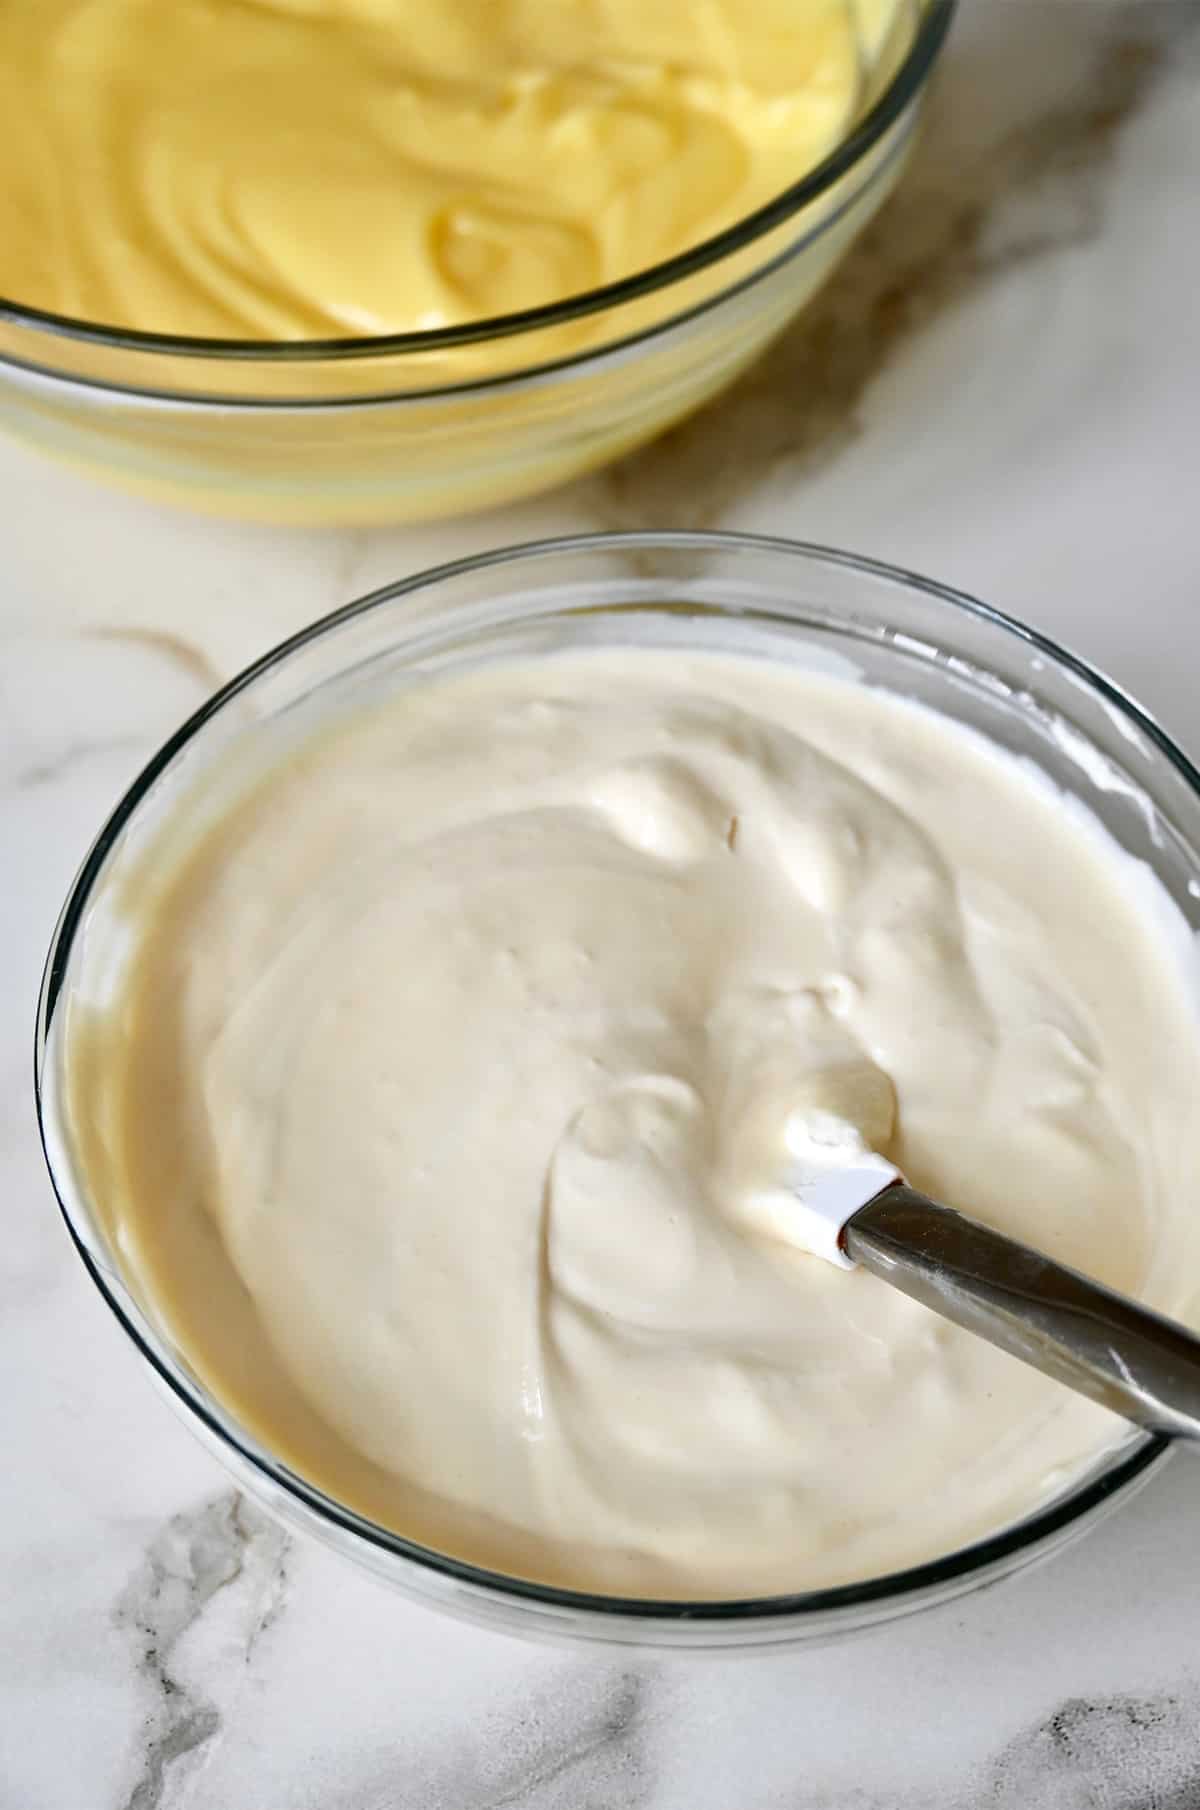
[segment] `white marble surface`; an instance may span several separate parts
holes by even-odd
[[[66,1242],[36,1148],[29,1052],[39,967],[57,908],[90,833],[156,741],[215,683],[291,628],[372,585],[459,550],[570,528],[631,524],[752,526],[840,543],[955,581],[1069,641],[1125,683],[1199,756],[1200,6],[1196,0],[978,0],[961,23],[927,135],[907,186],[803,326],[730,399],[620,470],[528,507],[435,530],[314,535],[213,525],[112,496],[5,445],[0,451],[4,520],[0,639],[0,1179],[6,1234],[0,1284],[3,1618],[0,1646],[0,1810],[855,1810],[1200,1810],[1200,1471],[1180,1458],[1125,1513],[1037,1574],[830,1651],[751,1661],[626,1663],[531,1648],[445,1622],[274,1529],[242,1500],[151,1389]]]

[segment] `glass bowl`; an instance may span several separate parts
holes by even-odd
[[[652,269],[554,305],[457,328],[367,339],[284,343],[207,340],[114,330],[0,301],[0,424],[45,452],[143,493],[227,514],[303,523],[414,520],[490,506],[544,489],[626,453],[697,407],[735,379],[813,295],[894,184],[904,163],[928,79],[946,34],[955,0],[904,0],[897,15],[905,29],[881,51],[858,123],[842,143],[803,179],[730,229]]]
[[[931,1563],[838,1588],[745,1601],[654,1602],[575,1593],[484,1570],[412,1542],[349,1511],[282,1463],[205,1388],[122,1260],[103,1183],[81,1161],[66,1106],[73,1004],[106,999],[131,941],[116,904],[129,866],[197,828],[197,786],[245,746],[259,753],[339,703],[499,654],[531,656],[568,644],[627,644],[634,621],[639,640],[675,648],[730,644],[847,673],[923,701],[1031,762],[1096,816],[1123,849],[1148,866],[1191,925],[1200,924],[1200,775],[1158,726],[1105,678],[1033,631],[965,596],[897,569],[829,550],[776,540],[717,534],[628,534],[560,540],[464,560],[376,592],[303,630],[227,685],[165,744],[119,803],[84,862],[54,934],[38,1009],[36,1079],[43,1146],[68,1228],[96,1285],[169,1398],[251,1493],[278,1514],[421,1600],[507,1630],[536,1636],[684,1648],[758,1648],[838,1635],[948,1599],[1016,1570],[1068,1543],[1131,1494],[1169,1455],[1164,1440],[1132,1431],[1025,1519]]]

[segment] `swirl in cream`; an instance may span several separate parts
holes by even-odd
[[[131,892],[140,951],[101,1037],[121,1240],[131,1265],[204,1376],[272,1446],[333,1493],[405,1532],[492,1565],[582,1587],[686,1597],[790,1590],[843,1582],[931,1557],[1020,1515],[1116,1432],[1107,1415],[860,1273],[841,1272],[774,1239],[758,1208],[784,1160],[788,1117],[818,1104],[850,1118],[927,1190],[1175,1314],[1196,1314],[1200,1224],[1185,1181],[1200,1165],[1200,1040],[1194,1002],[1117,849],[1034,774],[947,721],[870,688],[733,655],[592,650],[426,681],[323,732],[245,788],[151,897]]]

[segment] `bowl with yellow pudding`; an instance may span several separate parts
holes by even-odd
[[[779,1232],[789,1123],[816,1089],[834,1087],[866,1138],[926,1191],[1193,1326],[1200,1322],[1200,1229],[1192,1185],[1200,1159],[1200,776],[1160,729],[1106,680],[1037,634],[963,596],[873,562],[790,543],[720,535],[626,535],[557,542],[471,559],[386,589],[303,631],[223,689],[164,746],[114,811],[87,857],[55,933],[40,1005],[36,1069],[44,1147],[67,1223],[91,1275],[153,1375],[248,1490],[284,1518],[429,1603],[529,1635],[686,1647],[765,1646],[839,1634],[958,1595],[1054,1551],[1123,1500],[1166,1459],[1167,1447],[883,1285],[810,1256]]]
[[[603,0],[75,0],[13,0],[0,11],[0,108],[18,155],[0,194],[0,425],[54,455],[141,491],[223,513],[302,522],[418,519],[486,506],[538,491],[618,456],[696,408],[735,378],[816,291],[891,187],[902,166],[954,0]]]

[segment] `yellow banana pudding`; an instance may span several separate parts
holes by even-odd
[[[14,155],[0,196],[0,293],[22,304],[110,325],[173,334],[289,340],[386,334],[450,326],[546,305],[650,266],[732,224],[797,180],[846,135],[901,7],[898,0],[324,0],[8,0],[0,10],[0,107]]]

